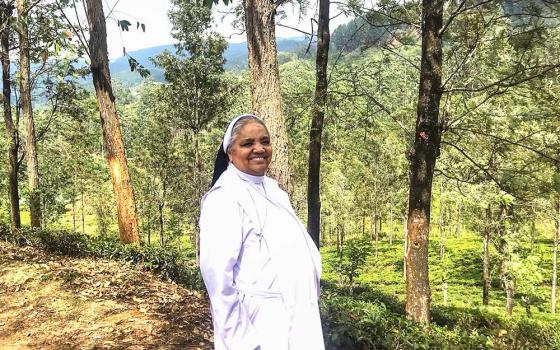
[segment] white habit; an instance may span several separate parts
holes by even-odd
[[[292,208],[287,193],[280,189],[275,181],[265,176],[252,176],[239,171],[232,163],[202,200],[200,223],[200,266],[203,278],[210,297],[213,321],[215,350],[252,350],[258,347],[262,350],[324,350],[324,345],[318,306],[319,282],[321,270],[321,260],[319,252]]]

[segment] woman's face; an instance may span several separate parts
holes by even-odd
[[[230,161],[241,171],[248,174],[258,176],[264,175],[270,163],[272,155],[272,148],[269,135],[265,128],[259,122],[250,122],[242,127],[239,132],[230,149],[229,156]]]

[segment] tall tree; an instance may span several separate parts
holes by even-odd
[[[273,159],[268,172],[286,191],[291,191],[291,175],[288,151],[288,139],[282,105],[282,99],[280,93],[280,88],[275,31],[275,16],[277,9],[284,1],[262,0],[243,0],[245,28],[247,34],[248,60],[250,73],[252,105],[253,112],[264,118],[267,124],[274,147]]]
[[[20,85],[21,107],[26,126],[26,144],[25,148],[26,152],[29,190],[29,204],[31,223],[32,227],[41,227],[41,198],[39,184],[39,173],[36,138],[35,127],[31,94],[30,59],[30,48],[28,22],[28,15],[31,8],[25,0],[17,0],[17,6],[19,29],[18,27],[19,36],[20,70]]]
[[[2,23],[3,29],[0,33],[1,59],[2,63],[3,101],[3,107],[6,136],[9,142],[8,149],[8,191],[10,211],[10,223],[12,229],[19,229],[21,225],[19,201],[18,173],[19,169],[18,153],[19,145],[19,140],[18,121],[14,122],[12,115],[11,96],[10,59],[9,55],[10,47],[10,27],[7,22],[12,18],[14,8],[13,1],[2,1],[0,4],[0,23]]]
[[[315,98],[311,113],[311,121],[308,166],[308,187],[307,191],[308,213],[308,231],[316,245],[319,247],[321,223],[320,175],[321,154],[323,125],[327,101],[328,79],[327,75],[328,55],[330,44],[329,16],[330,0],[320,0],[319,5],[319,14],[317,36],[316,75]]]
[[[421,323],[429,323],[429,310],[431,298],[428,271],[428,246],[430,226],[430,216],[433,174],[441,140],[439,119],[439,107],[442,94],[442,35],[441,31],[443,22],[443,0],[423,0],[422,11],[422,48],[416,126],[414,142],[414,147],[409,155],[410,165],[409,199],[408,216],[408,245],[406,255],[406,293],[405,312],[407,317]]]
[[[560,196],[557,196],[555,203],[555,223],[553,245],[553,265],[551,289],[551,312],[556,314],[557,294],[557,289],[558,267],[558,250],[560,235]]]
[[[108,62],[107,42],[106,23],[101,0],[86,0],[86,12],[89,29],[89,51],[93,80],[98,102],[103,134],[105,156],[108,163],[111,176],[117,209],[120,238],[123,243],[139,243],[139,238],[135,200],[129,174],[124,145],[121,133],[119,120],[115,104],[115,97],[113,93]]]
[[[173,0],[169,16],[173,26],[172,35],[177,40],[176,55],[166,52],[156,57],[154,62],[165,70],[163,75],[169,83],[162,88],[163,94],[159,97],[164,106],[164,114],[157,123],[167,129],[170,125],[186,132],[181,133],[190,145],[192,156],[192,171],[187,174],[193,191],[183,195],[185,207],[196,208],[204,189],[207,185],[202,177],[203,167],[201,160],[201,137],[208,127],[224,116],[232,101],[233,93],[237,85],[227,78],[224,71],[225,60],[223,54],[227,46],[225,38],[210,30],[212,17],[210,9],[190,0]],[[198,214],[196,209],[184,214],[194,228],[197,224]],[[169,172],[179,164],[175,162],[164,164]],[[194,230],[194,240],[198,248],[198,230]],[[168,182],[174,182],[170,180],[176,175],[168,175]],[[167,186],[171,191],[173,184],[168,183]]]

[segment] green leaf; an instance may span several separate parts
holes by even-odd
[[[118,20],[117,23],[122,30],[125,31],[129,31],[129,27],[131,26],[131,22],[130,22],[127,20]]]

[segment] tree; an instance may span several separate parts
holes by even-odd
[[[429,311],[431,296],[428,272],[428,246],[430,227],[430,212],[433,177],[436,159],[439,154],[440,141],[439,108],[442,92],[442,35],[441,31],[443,23],[443,0],[432,1],[423,0],[422,15],[422,49],[416,127],[414,139],[414,147],[409,154],[410,170],[408,219],[407,225],[408,231],[408,246],[406,256],[406,293],[405,312],[407,317],[421,323],[429,323]]]
[[[19,150],[19,135],[17,119],[15,124],[12,116],[11,95],[10,56],[9,58],[10,44],[10,27],[8,23],[12,18],[14,8],[13,1],[2,1],[0,4],[0,16],[3,29],[0,34],[1,58],[2,62],[3,100],[3,107],[5,128],[6,136],[9,142],[8,149],[8,191],[10,211],[10,224],[12,229],[19,229],[21,225],[19,201],[19,196],[18,175],[20,162],[18,158]]]
[[[105,155],[111,176],[117,209],[120,238],[123,243],[139,243],[139,236],[134,195],[129,175],[128,167],[115,102],[115,97],[113,93],[108,62],[106,24],[101,0],[86,0],[86,11],[89,28],[89,54],[91,61],[91,70],[99,107],[103,135]]]
[[[178,42],[176,46],[176,55],[166,52],[155,58],[154,63],[165,70],[164,76],[169,83],[161,87],[161,99],[164,105],[163,114],[155,121],[163,129],[157,132],[169,132],[170,125],[181,131],[182,139],[187,142],[192,154],[191,170],[188,174],[193,189],[182,195],[187,198],[186,207],[198,208],[198,203],[206,185],[203,175],[201,156],[201,134],[208,130],[209,126],[223,118],[232,102],[232,98],[238,87],[224,72],[225,60],[223,54],[227,46],[225,39],[216,33],[209,30],[211,23],[211,10],[190,0],[173,0],[174,7],[169,14],[173,27],[173,36]],[[161,155],[161,159],[169,164],[163,164],[159,177],[163,192],[172,186],[169,172],[178,162],[170,160],[169,156]],[[190,210],[186,215],[193,227],[197,227],[198,210]],[[198,229],[195,229],[195,244],[198,248]],[[154,152],[159,152],[162,147],[154,147]],[[160,209],[160,222],[163,214]],[[159,204],[165,206],[165,200]]]
[[[269,175],[277,180],[281,187],[291,193],[292,187],[290,178],[291,174],[288,149],[289,145],[282,105],[282,99],[280,93],[280,86],[275,31],[275,16],[277,9],[284,1],[262,0],[243,0],[245,28],[247,34],[248,58],[251,86],[252,108],[253,112],[265,120],[269,131],[274,148],[272,163],[268,171]]]
[[[39,170],[35,126],[31,96],[31,81],[30,72],[31,68],[30,61],[30,47],[28,23],[28,15],[33,5],[28,6],[25,0],[17,0],[19,42],[20,64],[20,86],[21,106],[23,115],[26,125],[26,142],[25,146],[27,162],[29,193],[29,203],[31,222],[31,227],[41,227],[41,198],[39,184]]]
[[[320,0],[319,5],[319,15],[317,37],[316,74],[315,98],[311,113],[311,121],[309,149],[307,203],[308,201],[308,231],[318,248],[320,244],[321,214],[320,183],[320,169],[321,159],[322,137],[324,118],[327,105],[327,101],[328,79],[327,75],[328,55],[330,45],[329,14],[330,0]]]

